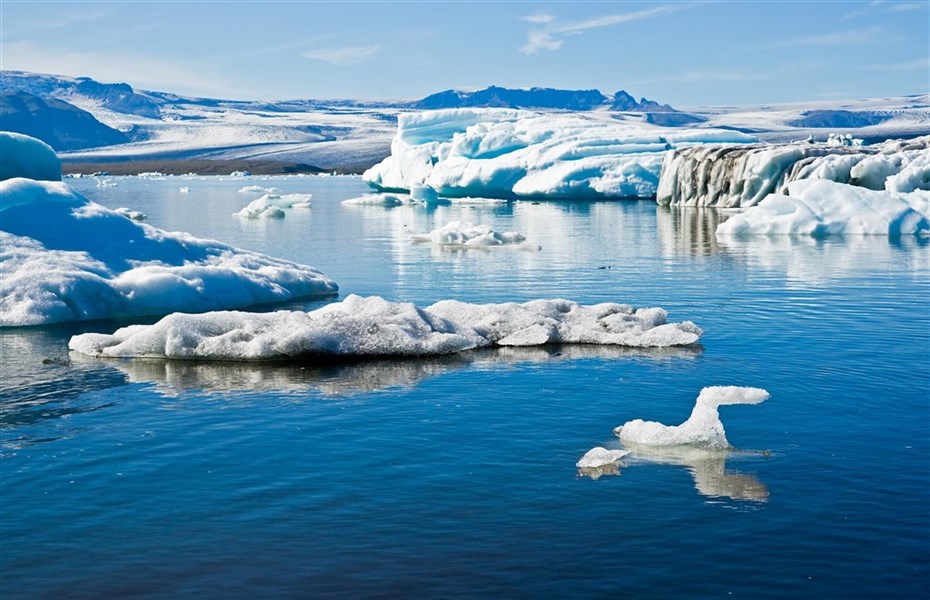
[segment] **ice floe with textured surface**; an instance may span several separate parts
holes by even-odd
[[[595,447],[587,452],[576,464],[576,467],[583,469],[600,468],[615,463],[625,456],[630,454],[630,450],[620,450],[618,449],[610,450],[603,447]]]
[[[769,394],[766,390],[759,388],[731,386],[713,386],[702,389],[689,418],[682,425],[671,426],[656,422],[637,419],[615,428],[614,432],[624,444],[634,444],[648,446],[669,446],[694,445],[710,449],[725,449],[730,447],[717,408],[722,405],[743,404],[758,404],[769,398]]]
[[[770,194],[759,204],[731,217],[717,228],[717,236],[780,234],[816,236],[843,235],[930,235],[930,192],[921,190],[905,193],[880,191],[824,180],[803,180],[789,183],[786,195]]]
[[[389,207],[420,203],[419,201],[413,200],[408,194],[388,193],[374,193],[370,194],[365,194],[361,196],[344,200],[340,203],[344,205],[355,206],[382,206]]]
[[[279,311],[271,313],[217,312],[198,315],[172,314],[153,325],[124,327],[111,335],[87,334],[72,337],[70,349],[93,356],[118,357],[152,357],[218,360],[271,360],[316,355],[354,357],[377,356],[425,356],[450,354],[471,349],[498,346],[535,346],[549,344],[608,344],[645,347],[685,346],[697,342],[703,332],[691,322],[667,323],[665,311],[660,308],[635,309],[629,305],[610,303],[585,306],[566,300],[538,300],[520,304],[470,304],[446,299],[423,309],[411,303],[390,302],[381,298],[352,296],[313,311]]]
[[[250,219],[263,218],[283,218],[286,214],[284,209],[295,208],[310,208],[312,194],[292,194],[280,195],[268,193],[255,200],[232,216]]]
[[[131,220],[136,221],[143,221],[147,219],[147,215],[139,211],[135,211],[130,209],[126,207],[120,207],[113,210],[117,213]]]
[[[533,250],[540,250],[540,246],[526,241],[525,236],[517,232],[499,232],[484,224],[475,225],[459,221],[453,221],[426,234],[416,234],[411,237],[414,241],[432,243],[439,246],[449,246],[469,248],[487,248],[505,246]]]
[[[676,149],[666,154],[656,196],[660,204],[696,206],[712,206],[726,208],[755,206],[770,194],[786,194],[790,183],[805,180],[828,180],[868,189],[907,192],[921,189],[930,191],[930,136],[909,140],[892,140],[871,146],[832,145],[803,142],[784,144],[705,146]]]
[[[742,133],[727,130],[664,128],[641,123],[621,122],[571,115],[557,115],[505,109],[451,109],[400,114],[390,156],[364,173],[363,179],[377,190],[452,197],[473,196],[503,198],[602,198],[651,197],[655,195],[664,154],[669,148],[706,143],[748,143],[757,139]]]
[[[0,326],[35,325],[67,321],[161,315],[176,311],[192,312],[243,307],[255,304],[334,294],[338,288],[329,278],[312,268],[178,232],[168,232],[128,219],[125,215],[87,200],[65,184],[18,178],[0,182],[0,195],[3,199],[0,238]]]

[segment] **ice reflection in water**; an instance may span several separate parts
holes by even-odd
[[[515,347],[476,350],[452,355],[415,359],[383,359],[347,361],[268,363],[222,362],[205,362],[153,359],[94,359],[75,352],[71,355],[76,364],[108,365],[117,369],[132,383],[153,383],[158,391],[167,396],[174,396],[186,390],[202,390],[208,393],[275,391],[290,393],[304,393],[311,391],[327,396],[346,396],[395,388],[410,389],[427,379],[465,368],[493,370],[519,364],[582,359],[637,359],[654,360],[691,359],[701,355],[702,346],[663,348],[629,348],[613,346],[578,345],[553,346],[527,348]]]

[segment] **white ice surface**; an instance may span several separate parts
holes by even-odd
[[[147,215],[139,211],[132,210],[128,208],[124,207],[120,207],[113,210],[115,212],[122,215],[131,220],[136,221],[143,221],[147,219]]]
[[[265,218],[283,218],[286,214],[284,209],[297,208],[310,208],[312,194],[290,194],[280,195],[267,193],[252,202],[232,216],[250,219]]]
[[[418,234],[411,236],[414,241],[432,243],[438,246],[452,246],[468,248],[486,248],[502,246],[517,247],[522,249],[539,250],[539,246],[527,241],[523,234],[516,232],[499,232],[484,224],[475,225],[459,221],[453,221],[426,234]]]
[[[23,134],[4,131],[0,131],[0,180],[5,180],[20,177],[37,180],[52,181],[61,181],[62,177],[60,160],[54,150],[47,144],[35,138]],[[4,205],[6,199],[0,199],[0,210]]]
[[[113,334],[84,334],[73,337],[69,348],[87,355],[110,357],[151,357],[216,360],[266,360],[313,355],[348,356],[425,356],[450,354],[476,348],[496,346],[535,346],[547,344],[606,344],[641,347],[685,346],[697,342],[703,331],[691,322],[666,323],[666,311],[656,308],[634,310],[630,305],[608,303],[586,306],[565,300],[540,300],[519,304],[470,304],[446,299],[424,309],[409,303],[390,302],[381,298],[352,296],[310,312],[280,311],[269,313],[217,312],[198,315],[172,314],[153,325],[138,325],[119,329]]]
[[[499,109],[451,109],[398,115],[398,129],[391,146],[392,155],[364,173],[363,178],[374,188],[385,191],[409,191],[419,195],[424,187],[442,196],[588,198],[649,197],[655,194],[664,153],[668,148],[707,143],[744,143],[756,141],[753,137],[732,130],[663,128],[639,122],[609,119],[595,113],[573,115]]]
[[[817,236],[838,235],[884,235],[893,236],[930,234],[930,191],[915,191],[907,193],[876,191],[861,187],[824,180],[801,180],[788,184],[787,195],[771,194],[757,205],[731,217],[717,228],[717,236],[726,236],[778,234]]]
[[[598,469],[615,463],[625,456],[630,454],[630,450],[620,450],[618,449],[610,450],[603,447],[595,447],[588,451],[575,465],[580,469]]]
[[[682,425],[671,426],[656,422],[637,419],[626,423],[614,429],[615,434],[625,443],[647,446],[670,446],[693,445],[711,449],[725,449],[730,447],[725,435],[725,431],[717,410],[718,406],[734,404],[758,404],[769,398],[769,392],[760,388],[729,386],[714,386],[703,388],[697,399],[690,417]]]
[[[0,326],[35,325],[67,321],[168,314],[175,311],[193,312],[241,307],[295,298],[332,295],[338,289],[334,282],[315,269],[178,232],[167,232],[129,219],[125,215],[87,200],[63,183],[42,182],[21,178],[0,182],[3,205],[0,217]]]

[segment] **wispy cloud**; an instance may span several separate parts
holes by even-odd
[[[889,6],[889,10],[893,12],[918,11],[924,11],[928,10],[928,3],[912,2],[907,2],[905,3],[896,3]]]
[[[527,42],[519,49],[520,53],[527,55],[535,54],[541,50],[557,50],[563,46],[563,36],[581,34],[587,30],[627,23],[677,11],[687,7],[687,4],[661,6],[632,12],[604,15],[586,20],[566,23],[559,23],[553,16],[546,14],[539,14],[522,17],[522,20],[544,27],[530,30],[527,36]]]
[[[375,44],[367,46],[355,46],[322,48],[303,52],[302,56],[309,59],[322,61],[339,66],[343,66],[361,63],[372,58],[381,51],[381,44]]]
[[[555,18],[551,15],[543,13],[536,13],[536,14],[520,17],[521,20],[532,23],[537,24],[543,24],[552,22]]]
[[[786,39],[769,45],[766,48],[798,47],[809,46],[848,46],[881,41],[883,30],[879,27],[818,34]]]
[[[711,71],[693,70],[684,73],[664,75],[646,79],[628,82],[631,85],[642,85],[658,83],[685,83],[708,82],[743,82],[758,81],[770,78],[772,74],[768,74],[761,72],[754,72],[750,73],[735,71]]]
[[[906,61],[897,63],[869,65],[867,68],[871,70],[892,71],[901,71],[924,70],[930,69],[930,58],[921,58],[919,59]]]

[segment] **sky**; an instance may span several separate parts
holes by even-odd
[[[105,2],[4,0],[0,3],[0,68],[93,78],[105,82],[125,82],[137,88],[225,99],[277,100],[303,98],[414,99],[447,89],[475,89],[488,86],[598,89],[609,94],[621,90],[677,106],[736,105],[882,97],[930,93],[930,1],[905,1],[575,1],[338,1],[117,1]]]

